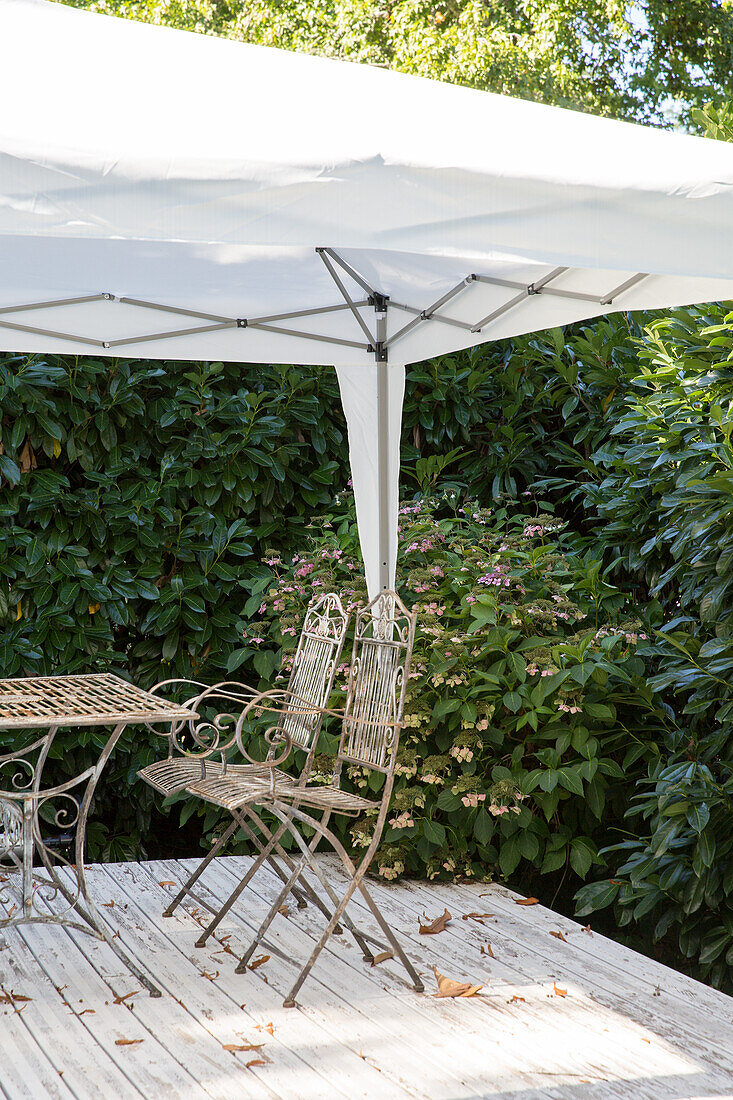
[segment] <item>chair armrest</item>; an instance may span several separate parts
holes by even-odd
[[[271,776],[275,768],[279,767],[287,759],[293,744],[291,735],[279,724],[270,725],[262,735],[266,743],[271,747],[282,744],[283,748],[281,753],[263,761],[255,761],[244,748],[243,735],[245,722],[252,716],[260,716],[266,713],[283,718],[305,715],[323,715],[334,713],[325,707],[319,707],[310,700],[297,696],[285,689],[270,689],[255,696],[248,704],[238,720],[235,735],[239,750],[248,761],[270,770]]]
[[[151,694],[157,694],[173,686],[183,686],[191,690],[184,702],[192,711],[192,717],[174,720],[168,729],[160,729],[146,724],[148,729],[169,740],[171,754],[174,748],[182,755],[203,759],[215,753],[224,754],[235,741],[234,728],[238,714],[258,694],[257,690],[244,683],[230,682],[208,685],[198,681],[182,678],[170,678],[157,684],[150,690]],[[232,703],[236,704],[237,713],[221,712],[212,719],[208,719],[199,713],[206,703],[222,703],[228,706]],[[183,744],[180,737],[186,734],[193,741],[194,749]]]

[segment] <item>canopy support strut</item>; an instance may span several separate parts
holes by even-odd
[[[0,307],[0,328],[109,350],[229,329],[258,330],[298,339],[351,348],[374,355],[377,364],[386,362],[387,350],[427,322],[436,322],[476,334],[483,332],[488,325],[528,299],[542,294],[589,302],[605,307],[650,275],[643,272],[636,273],[601,296],[548,285],[570,269],[558,266],[530,284],[474,273],[468,275],[425,309],[391,300],[371,287],[368,281],[332,248],[319,247],[315,250],[343,299],[342,303],[293,310],[269,315],[244,318],[223,316],[193,309],[104,292],[69,298],[22,303]],[[50,329],[43,325],[23,324],[22,320],[5,318],[34,311],[98,302],[118,302],[129,306],[211,322],[199,326],[152,332],[115,339],[104,339]],[[467,289],[474,283],[482,283],[519,291],[474,324],[438,311]],[[367,342],[337,336],[280,326],[273,322],[330,315],[344,311],[349,312]],[[387,302],[396,309],[412,315],[409,321],[389,336],[386,330]],[[385,322],[375,337],[359,311],[368,306],[374,307],[378,323]],[[347,274],[366,294],[366,298],[353,298],[342,278]]]

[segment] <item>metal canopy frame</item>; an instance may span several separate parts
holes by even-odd
[[[530,284],[496,277],[471,273],[427,307],[419,308],[395,301],[375,288],[331,247],[316,247],[316,251],[344,301],[337,304],[249,318],[224,316],[125,296],[119,297],[107,292],[0,308],[0,328],[67,341],[104,350],[122,349],[145,343],[230,329],[251,329],[358,350],[374,356],[377,372],[377,455],[379,502],[379,586],[382,591],[390,588],[389,563],[389,412],[388,361],[390,349],[417,328],[431,322],[453,326],[475,335],[529,298],[545,294],[606,307],[650,274],[636,273],[600,296],[549,285],[571,268],[556,267]],[[97,339],[4,319],[9,315],[30,313],[39,310],[83,304],[96,301],[119,302],[127,305],[198,320],[207,324],[164,330],[121,339]],[[509,299],[473,324],[439,312],[476,282],[483,283],[516,291]],[[345,311],[350,312],[363,340],[351,340],[282,326],[277,323]],[[409,314],[412,318],[391,335],[387,336],[387,315],[390,308]],[[360,287],[366,297],[352,298],[339,272],[344,273]],[[374,310],[374,331],[360,311],[367,308]]]

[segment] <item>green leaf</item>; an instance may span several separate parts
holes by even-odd
[[[569,857],[569,861],[572,868],[580,877],[585,878],[592,864],[597,858],[597,852],[595,846],[589,838],[585,837],[575,837],[571,842]]]
[[[520,694],[513,691],[511,691],[504,694],[503,699],[504,704],[512,713],[516,713],[522,705],[522,699]]]
[[[436,807],[441,810],[450,812],[456,810],[462,806],[460,797],[448,789],[443,789],[436,800]]]
[[[248,648],[243,648],[232,651],[227,659],[226,669],[228,674],[230,674],[242,665],[248,658],[252,651]]]
[[[499,855],[499,864],[502,872],[505,877],[511,875],[518,865],[521,858],[521,854],[519,846],[519,836],[516,834],[501,844]]]
[[[0,454],[0,476],[8,480],[11,484],[15,484],[19,482],[21,477],[20,470],[17,464],[6,454]]]
[[[162,648],[162,655],[163,659],[170,662],[175,658],[179,647],[179,631],[176,629],[167,635],[164,640]]]
[[[710,811],[705,802],[699,804],[690,806],[686,814],[687,819],[692,829],[699,834],[705,829],[710,819]]]
[[[557,785],[560,777],[558,770],[548,769],[542,773],[539,779],[539,786],[545,791],[549,793],[553,791]]]
[[[617,898],[620,886],[608,880],[602,881],[585,885],[575,895],[577,916],[586,916],[613,903]]]
[[[564,845],[563,847],[546,851],[541,867],[541,873],[545,874],[554,872],[564,866],[567,856],[567,849]]]
[[[483,805],[478,811],[474,825],[474,835],[477,841],[480,845],[485,846],[491,838],[494,832],[494,822],[491,816],[487,812]]]
[[[708,868],[712,867],[714,861],[716,849],[716,840],[711,830],[709,829],[699,835],[696,850],[703,867]]]
[[[437,847],[442,847],[445,842],[446,836],[446,832],[443,825],[430,819],[423,819],[422,824],[423,834],[431,843]]]
[[[582,796],[584,791],[583,783],[578,773],[577,769],[569,767],[563,767],[558,770],[557,774],[560,785],[572,793]]]

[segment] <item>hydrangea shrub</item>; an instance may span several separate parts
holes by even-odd
[[[386,880],[410,873],[442,878],[513,874],[522,862],[544,873],[571,871],[582,879],[603,859],[597,854],[611,824],[622,818],[630,769],[643,774],[656,757],[666,718],[645,681],[643,662],[636,649],[647,635],[622,593],[607,583],[597,560],[572,551],[561,522],[543,505],[528,500],[489,510],[449,492],[439,497],[406,502],[400,507],[400,596],[418,611],[418,623],[393,799],[375,867]],[[231,656],[230,671],[250,660],[253,653],[282,648],[280,677],[287,676],[307,602],[316,591],[337,590],[352,609],[366,598],[351,494],[342,494],[327,516],[311,521],[308,550],[288,557],[273,551],[264,558],[272,580],[250,601],[241,625],[244,645]],[[378,793],[384,777],[355,766],[347,770],[353,789],[367,796]],[[369,843],[373,821],[369,814],[343,826],[347,842],[356,851]],[[346,648],[333,703],[341,704],[349,665]],[[324,750],[334,750],[339,730],[332,721],[321,736]],[[317,773],[326,781],[331,773],[327,751],[317,761]]]

